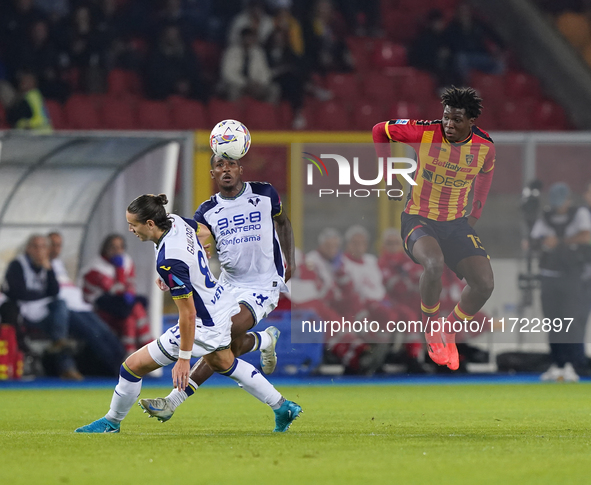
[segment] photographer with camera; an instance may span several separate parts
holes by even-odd
[[[568,318],[574,318],[567,332],[567,325],[563,325],[560,332],[553,331],[549,333],[552,364],[548,370],[540,376],[542,381],[565,381],[576,382],[579,378],[578,373],[588,374],[588,363],[585,354],[584,343],[585,329],[589,306],[585,296],[585,287],[590,283],[586,278],[586,266],[591,265],[591,214],[586,208],[573,206],[570,188],[565,182],[553,183],[548,192],[549,207],[545,209],[533,226],[530,237],[534,248],[540,253],[539,269],[541,284],[541,295],[544,317],[552,320],[559,319],[563,322]]]

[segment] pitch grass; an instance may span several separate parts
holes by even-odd
[[[282,388],[285,395],[301,404],[306,411],[287,434],[272,433],[273,412],[237,388],[203,388],[179,409],[172,420],[163,424],[149,418],[135,405],[126,419],[119,435],[79,435],[73,430],[105,414],[112,394],[111,390],[9,390],[0,392],[0,484],[181,484],[395,484],[591,484],[591,440],[590,425],[591,383],[572,385],[422,385],[300,387]],[[161,388],[143,388],[142,397],[156,397],[167,392]]]

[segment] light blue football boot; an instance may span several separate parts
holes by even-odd
[[[76,433],[120,433],[120,423],[113,423],[109,421],[105,416],[87,425],[81,427],[75,430]]]
[[[279,409],[274,410],[275,416],[275,421],[276,425],[273,431],[276,432],[286,432],[289,428],[292,422],[303,412],[301,406],[291,401],[285,400]]]

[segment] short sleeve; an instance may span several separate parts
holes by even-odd
[[[157,269],[158,273],[164,282],[169,286],[173,299],[188,298],[192,296],[193,290],[190,279],[189,267],[183,261],[172,259],[167,259],[159,262]]]
[[[198,222],[192,219],[187,219],[189,218],[182,217],[183,220],[191,227],[197,232],[198,230]]]
[[[282,205],[279,194],[277,193],[276,189],[272,186],[270,186],[270,194],[272,209],[272,216],[275,217],[281,214],[282,212]]]
[[[211,225],[206,221],[205,214],[210,210],[217,205],[217,202],[214,195],[211,199],[205,202],[200,205],[195,213],[193,218],[197,223],[205,225],[211,232],[212,230]]]
[[[271,202],[271,214],[274,218],[282,213],[282,204],[279,195],[276,190],[271,184],[264,182],[249,182],[253,194],[264,196],[269,198]]]

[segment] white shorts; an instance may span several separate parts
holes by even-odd
[[[230,347],[231,339],[231,328],[232,324],[231,317],[241,311],[237,305],[231,308],[228,312],[221,317],[216,318],[216,326],[203,326],[201,320],[197,318],[195,322],[195,338],[192,350],[192,356],[198,358],[218,350],[223,350]],[[157,339],[148,344],[148,350],[153,360],[161,366],[166,366],[177,361],[180,347],[180,336],[179,325],[177,324],[169,329]]]
[[[253,327],[263,319],[267,317],[277,306],[280,295],[279,289],[266,290],[252,289],[235,286],[226,282],[222,285],[229,290],[239,303],[245,305],[253,315],[254,321]]]

